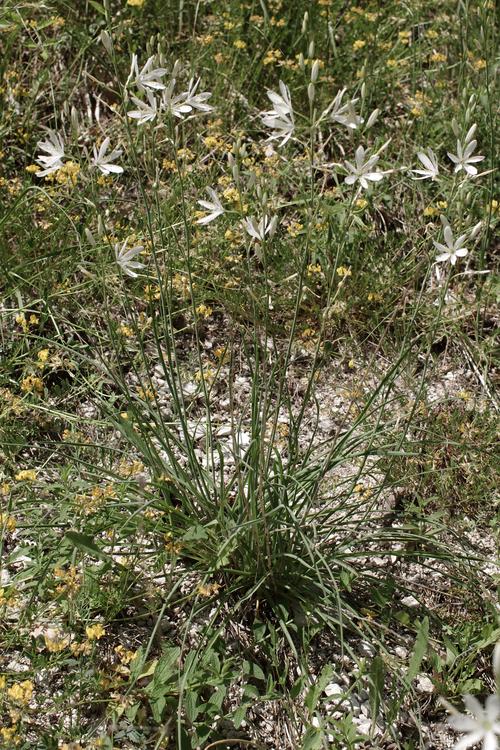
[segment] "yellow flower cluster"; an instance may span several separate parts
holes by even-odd
[[[29,318],[27,320],[24,313],[20,313],[15,317],[15,321],[22,329],[25,333],[29,333],[30,327],[36,326],[39,322],[38,316],[34,314],[30,314]]]
[[[22,470],[16,473],[15,477],[16,481],[35,481],[37,477],[37,471],[33,470]]]
[[[213,314],[213,310],[211,307],[204,304],[201,304],[196,307],[196,313],[200,316],[206,319],[207,319]]]
[[[75,501],[80,510],[86,515],[90,515],[96,513],[105,505],[108,500],[116,497],[116,493],[113,484],[109,483],[103,487],[97,485],[92,488],[90,495],[79,494],[75,496]]]
[[[32,681],[28,680],[17,683],[15,683],[7,689],[7,695],[10,700],[20,705],[28,705],[32,698],[34,691],[34,685]]]
[[[277,49],[278,50],[269,49],[266,53],[265,57],[263,59],[263,65],[266,66],[276,64],[281,60],[283,56],[281,50]]]
[[[12,533],[16,528],[16,521],[14,517],[8,514],[0,512],[0,527],[4,532],[6,531]]]
[[[17,594],[15,589],[7,589],[0,586],[0,608],[7,607],[12,607],[16,606],[17,600]]]
[[[56,593],[61,595],[65,594],[70,597],[74,596],[80,588],[81,584],[81,577],[79,571],[75,566],[71,566],[66,570],[58,566],[54,570],[54,577],[60,581],[56,588]]]
[[[25,393],[31,393],[35,392],[39,393],[43,393],[44,387],[42,379],[33,375],[29,375],[23,379],[20,386],[22,391]]]
[[[98,640],[102,638],[106,633],[105,629],[101,623],[97,623],[86,627],[86,634],[89,641]]]
[[[336,272],[338,276],[342,278],[352,276],[352,272],[350,268],[342,265],[337,268]]]

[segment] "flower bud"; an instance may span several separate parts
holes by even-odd
[[[331,47],[335,55],[336,55],[336,51],[337,49],[336,45],[334,28],[331,22],[328,22],[328,34]]]
[[[79,122],[78,113],[75,107],[72,105],[71,110],[70,119],[72,136],[74,140],[77,140],[79,131]]]
[[[470,235],[470,239],[475,240],[478,235],[479,234],[482,227],[482,220],[475,225],[471,231]]]
[[[308,21],[308,14],[307,10],[304,14],[302,25],[302,34],[305,34],[307,29]]]
[[[308,48],[308,58],[310,59],[314,57],[315,46],[314,41],[311,41]]]
[[[377,120],[380,113],[380,109],[375,109],[370,115],[368,119],[366,124],[365,129],[368,129],[374,125]]]
[[[307,91],[309,102],[312,104],[314,102],[315,94],[315,87],[313,83],[309,83]]]
[[[113,52],[113,47],[112,40],[107,30],[102,30],[100,35],[100,39],[105,49],[109,56],[112,56]]]
[[[312,66],[311,73],[311,83],[315,84],[317,80],[319,75],[320,65],[320,61],[316,59],[313,64]]]
[[[500,641],[494,646],[493,657],[493,672],[497,683],[497,687],[500,691]]]
[[[85,227],[84,232],[85,236],[89,244],[94,247],[96,243],[95,239],[90,229]]]

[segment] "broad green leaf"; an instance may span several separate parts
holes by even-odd
[[[198,697],[197,693],[193,691],[189,691],[184,698],[184,706],[188,720],[193,724],[196,719],[199,711],[199,707],[197,705]]]
[[[242,722],[245,718],[248,709],[248,705],[240,705],[235,711],[232,716],[232,721],[234,725],[235,729],[239,729]]]
[[[97,546],[92,537],[82,533],[73,531],[68,531],[65,535],[65,537],[71,544],[92,557],[97,557],[101,559],[109,560],[113,559],[111,557]]]
[[[207,539],[208,535],[204,527],[200,525],[194,525],[184,534],[182,538],[184,542],[191,541],[197,541]]]
[[[256,664],[252,662],[245,660],[243,664],[243,670],[245,675],[250,676],[256,679],[260,680],[265,681],[266,678],[261,668]]]
[[[153,676],[153,682],[155,685],[162,685],[171,682],[172,678],[177,677],[178,671],[178,660],[180,656],[180,647],[171,647],[164,649],[163,653],[156,666]]]
[[[105,16],[106,14],[104,7],[99,3],[95,0],[88,0],[89,3],[96,11]]]

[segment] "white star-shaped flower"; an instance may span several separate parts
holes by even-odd
[[[345,178],[346,184],[352,185],[359,181],[360,184],[363,189],[368,189],[368,181],[376,182],[383,179],[383,173],[378,171],[374,171],[373,168],[379,160],[379,155],[375,154],[366,159],[366,153],[364,147],[360,145],[355,152],[355,165],[348,161],[345,162],[345,166],[349,173]]]
[[[39,177],[43,177],[56,171],[63,166],[63,159],[65,156],[65,151],[64,142],[61,136],[56,132],[49,130],[47,140],[38,142],[37,146],[40,150],[45,151],[47,155],[41,155],[37,157],[36,161],[43,169],[35,173]]]
[[[417,157],[425,169],[418,169],[410,170],[416,175],[421,175],[413,178],[419,180],[427,179],[436,180],[439,175],[439,167],[436,155],[431,148],[428,148],[426,152],[418,152]]]
[[[281,146],[283,146],[292,136],[295,127],[293,109],[289,90],[282,80],[279,83],[280,94],[270,90],[266,94],[275,108],[261,113],[262,122],[266,127],[270,127],[274,132],[271,135],[268,140],[275,140],[282,137]]]
[[[448,720],[449,725],[457,731],[466,733],[464,737],[455,744],[454,750],[465,750],[480,742],[482,743],[482,750],[497,750],[500,733],[500,696],[491,694],[486,700],[485,707],[481,706],[480,702],[473,695],[464,695],[464,703],[472,716],[460,713],[445,701],[446,706],[453,714]]]
[[[484,160],[484,156],[478,155],[474,156],[472,155],[477,146],[477,140],[472,139],[478,126],[474,123],[467,133],[463,143],[457,140],[457,153],[455,154],[448,152],[448,156],[455,165],[454,172],[457,173],[463,170],[470,176],[476,175],[478,171],[474,164]]]
[[[93,158],[90,163],[92,167],[97,167],[103,174],[107,176],[112,173],[119,174],[123,173],[123,167],[112,163],[115,160],[123,153],[121,149],[116,149],[111,152],[112,153],[106,154],[110,144],[110,140],[107,136],[102,143],[98,152],[95,145],[93,147]]]
[[[203,112],[210,112],[213,108],[205,102],[212,96],[211,92],[202,92],[197,94],[196,92],[200,82],[200,78],[195,82],[194,77],[189,81],[188,90],[180,95],[184,100],[185,104],[193,109],[196,109]]]
[[[137,120],[137,124],[141,125],[154,120],[156,118],[158,111],[158,105],[155,97],[151,91],[146,91],[148,102],[140,100],[133,96],[131,98],[133,102],[137,107],[137,110],[132,110],[127,113],[130,118]]]
[[[444,235],[445,245],[434,240],[433,239],[433,244],[440,253],[436,258],[436,262],[445,262],[449,261],[453,267],[456,263],[458,258],[465,257],[468,253],[468,249],[463,246],[467,238],[467,234],[461,234],[455,241],[454,239],[452,229],[447,223],[444,229]]]
[[[132,81],[141,92],[148,88],[157,91],[165,89],[165,86],[160,79],[168,72],[166,68],[152,68],[154,61],[154,56],[149,57],[142,69],[139,71],[137,55],[133,54],[132,57],[131,69],[128,82]]]
[[[246,217],[243,221],[243,226],[252,239],[261,242],[265,239],[266,235],[272,236],[275,232],[278,220],[277,216],[270,218],[265,214],[258,222],[254,217]]]
[[[331,120],[340,124],[352,130],[356,129],[364,122],[364,118],[356,114],[355,109],[355,105],[360,99],[356,98],[348,101],[344,104],[342,104],[342,100],[347,88],[344,88],[336,94],[335,98],[329,107],[329,116]]]
[[[189,114],[192,110],[192,106],[185,101],[185,94],[174,95],[174,89],[177,81],[173,78],[166,89],[162,93],[162,110],[176,117],[181,118],[186,114]]]
[[[144,264],[133,260],[143,250],[143,246],[135,246],[127,249],[127,240],[125,240],[121,246],[120,243],[114,244],[115,257],[116,261],[124,273],[130,277],[136,278],[138,274],[132,269],[139,269],[144,268]]]
[[[205,210],[210,211],[207,215],[202,217],[197,220],[197,223],[205,225],[212,221],[224,213],[224,209],[215,190],[209,187],[207,191],[212,201],[198,200],[198,204]]]

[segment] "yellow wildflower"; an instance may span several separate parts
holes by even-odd
[[[296,237],[299,235],[303,228],[303,224],[300,224],[302,223],[296,221],[292,221],[287,228],[287,230],[288,234],[292,237]]]
[[[118,472],[122,477],[127,478],[143,473],[145,469],[144,464],[140,460],[136,460],[130,461],[124,460],[119,464]],[[112,496],[109,494],[110,490],[108,488],[108,496]]]
[[[69,647],[70,640],[68,636],[64,634],[62,630],[58,628],[49,628],[45,631],[44,636],[45,648],[51,653],[58,653]]]
[[[434,52],[430,57],[430,60],[437,63],[442,62],[446,62],[446,55],[443,54],[438,52]]]
[[[221,587],[220,588],[220,584],[214,583],[207,584],[200,584],[197,586],[196,593],[203,597],[210,597],[217,593]]]
[[[308,264],[306,272],[308,277],[310,278],[316,276],[321,276],[322,274],[322,269],[320,264]]]
[[[127,5],[140,8],[144,5],[145,0],[127,0]]]
[[[356,40],[355,40],[352,46],[353,50],[357,51],[365,47],[366,45],[366,40],[358,39]]]
[[[229,202],[238,203],[240,199],[240,195],[237,189],[233,187],[228,187],[223,193],[224,198]]]
[[[200,316],[205,317],[203,318],[207,319],[212,315],[213,311],[211,307],[204,304],[201,304],[196,307],[196,313]]]
[[[44,364],[48,361],[49,353],[49,349],[43,349],[39,351],[37,356],[39,364],[37,365],[42,368]]]
[[[44,385],[43,387],[43,382],[40,378],[33,375],[30,375],[23,379],[20,386],[22,391],[26,393],[31,393],[35,391],[39,393],[43,393]]]
[[[14,723],[11,727],[4,727],[0,728],[0,738],[2,742],[5,746],[9,748],[17,746],[21,743],[21,737],[17,733],[17,727]]]
[[[337,275],[341,277],[341,278],[346,277],[352,276],[352,272],[350,268],[345,266],[339,266],[336,271]]]
[[[34,470],[20,470],[15,476],[16,481],[35,481],[37,477],[37,472]]]
[[[7,693],[8,697],[15,703],[23,705],[27,705],[33,697],[34,687],[33,682],[29,680],[25,680],[15,684],[8,688]]]
[[[80,173],[80,166],[76,163],[72,161],[68,161],[56,171],[46,176],[46,180],[55,179],[59,184],[66,185],[75,186],[77,182],[79,171]]]
[[[66,570],[57,566],[54,570],[54,577],[61,581],[56,588],[56,593],[61,595],[65,594],[69,597],[74,596],[81,586],[81,578],[78,570],[75,566],[71,566]]]
[[[129,664],[137,655],[137,651],[133,651],[125,648],[124,646],[118,645],[114,650],[120,660],[121,664]]]
[[[10,589],[8,590],[0,587],[0,607],[14,607],[17,602],[17,597],[15,589]]]
[[[105,629],[101,623],[96,623],[96,624],[89,626],[85,629],[87,637],[89,641],[98,640],[102,638],[106,633]]]
[[[2,527],[8,532],[13,532],[16,528],[16,521],[14,517],[5,513],[0,513],[0,528]]]

